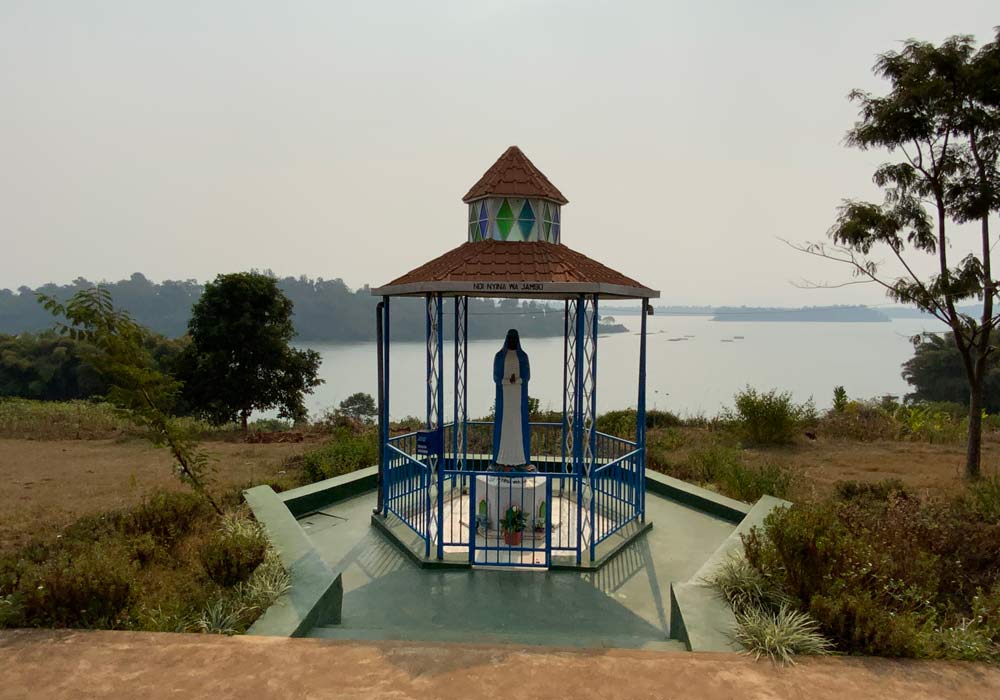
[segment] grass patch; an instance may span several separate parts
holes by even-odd
[[[377,430],[369,426],[360,426],[354,427],[342,425],[333,429],[332,436],[325,444],[318,448],[305,453],[300,459],[300,464],[308,483],[338,476],[378,464],[378,445]]]
[[[269,547],[260,526],[237,507],[221,518],[199,497],[190,493],[165,492],[154,494],[137,507],[82,518],[52,538],[0,554],[0,627],[55,627],[241,633],[285,590],[290,582],[275,553]]]
[[[62,401],[46,401],[0,397],[0,438],[10,438],[40,440],[71,440],[104,439],[127,435],[139,437],[143,435],[142,430],[134,426],[125,413],[108,403],[82,400]],[[199,435],[208,435],[232,432],[235,426],[215,427],[204,421],[188,417],[176,418],[180,426]]]
[[[667,449],[658,443],[659,440],[669,441],[673,438],[668,434],[654,440],[649,465],[658,470],[680,479],[707,487],[717,491],[728,497],[747,502],[755,502],[764,494],[786,499],[797,480],[796,472],[780,463],[771,461],[751,462],[742,450],[717,444],[703,448],[691,450],[683,460],[664,461],[659,449]]]

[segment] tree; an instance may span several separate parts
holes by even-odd
[[[279,290],[274,277],[252,272],[220,275],[205,287],[204,293],[194,306],[188,328],[192,343],[179,362],[179,371],[184,382],[184,396],[194,409],[218,424],[240,420],[243,431],[247,431],[248,419],[253,411],[279,408],[279,417],[300,420],[307,416],[303,397],[322,382],[317,376],[321,358],[315,351],[294,349],[289,344],[294,335],[292,320],[292,302]]]
[[[849,97],[860,105],[860,119],[847,134],[847,144],[865,150],[883,148],[898,159],[878,167],[872,179],[885,192],[882,204],[845,200],[829,233],[833,245],[814,243],[795,247],[801,251],[850,265],[857,281],[880,284],[894,301],[912,304],[949,325],[969,389],[969,427],[965,474],[972,479],[980,476],[983,393],[989,358],[996,348],[989,341],[997,319],[993,304],[998,285],[992,280],[989,217],[1000,205],[998,158],[1000,151],[1000,29],[996,39],[976,51],[971,36],[950,37],[940,45],[908,40],[901,51],[882,54],[875,63],[874,73],[890,82],[889,94],[880,97],[857,89]],[[980,222],[980,235],[971,252],[957,262],[949,259],[949,249],[954,242],[948,222]],[[935,256],[935,273],[922,276],[917,274],[915,260],[922,254]],[[960,301],[975,298],[984,302],[978,318],[956,310]],[[885,251],[898,266],[895,277],[872,253]]]
[[[953,339],[948,335],[929,334],[918,338],[913,356],[903,364],[903,377],[914,389],[906,398],[913,401],[942,401],[958,403],[968,406],[970,400],[969,391],[970,387],[966,377],[962,358]],[[985,376],[982,408],[988,413],[1000,413],[1000,367],[997,354],[992,354],[989,359]],[[996,345],[997,339],[996,332],[990,344]]]
[[[362,392],[357,392],[342,401],[339,405],[339,410],[342,414],[367,423],[372,421],[377,413],[377,409],[375,399],[369,394]]]
[[[209,458],[199,447],[191,432],[172,417],[171,412],[179,394],[180,382],[158,369],[148,349],[149,333],[126,313],[114,308],[110,291],[99,288],[89,288],[77,292],[65,305],[50,296],[39,295],[39,300],[47,311],[68,321],[58,325],[59,332],[81,343],[82,353],[87,362],[97,369],[109,384],[108,400],[119,408],[135,424],[146,429],[148,438],[156,445],[169,449],[175,461],[179,478],[208,500],[217,513],[223,514],[208,490]]]

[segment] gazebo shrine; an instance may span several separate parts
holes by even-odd
[[[646,331],[650,300],[660,294],[563,244],[562,207],[569,202],[516,145],[507,149],[462,199],[468,208],[467,241],[371,292],[382,299],[377,307],[379,447],[378,507],[372,521],[426,564],[533,567],[597,567],[649,527],[645,517],[645,465]],[[563,301],[564,353],[562,417],[558,422],[530,422],[526,398],[530,374],[530,361],[512,330],[491,367],[468,367],[468,298],[497,297]],[[636,429],[633,440],[605,434],[596,429],[599,301],[639,299],[641,310]],[[423,297],[426,317],[426,426],[422,431],[391,435],[391,298]],[[495,381],[497,402],[495,421],[469,421],[466,393],[472,370],[472,382]],[[444,328],[445,303],[454,305],[454,351],[445,351]],[[454,404],[445,407],[445,382],[453,381]],[[451,366],[445,372],[445,355],[450,354]]]

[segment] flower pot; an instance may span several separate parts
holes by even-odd
[[[522,532],[518,531],[512,532],[504,531],[503,535],[505,544],[513,546],[520,546],[522,541]]]

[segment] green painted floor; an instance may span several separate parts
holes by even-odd
[[[501,642],[563,646],[638,648],[684,648],[669,638],[669,582],[687,580],[734,529],[733,524],[648,493],[647,518],[655,527],[596,573],[492,570],[482,569],[447,571],[421,569],[403,555],[369,524],[376,497],[373,492],[332,506],[299,521],[321,555],[334,570],[343,574],[344,592],[342,625],[314,628],[312,636],[346,639],[388,639],[469,642]]]

